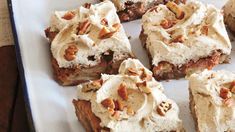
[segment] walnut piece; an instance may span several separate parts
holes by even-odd
[[[170,110],[172,106],[173,105],[169,102],[162,101],[159,105],[158,105],[156,110],[159,115],[164,116],[165,116],[166,112]]]
[[[235,94],[235,81],[231,82],[230,88],[231,92]]]
[[[111,116],[116,120],[120,120],[120,112],[118,111],[114,111],[114,114]]]
[[[142,71],[140,77],[141,80],[148,81],[152,80],[152,75],[147,74],[146,70],[143,68],[139,69]]]
[[[107,29],[109,28],[105,26],[100,30],[99,35],[99,39],[106,39],[112,37],[114,33],[115,33],[119,30],[120,26],[120,25],[121,24],[117,23],[111,26],[113,27],[111,29]]]
[[[209,30],[208,26],[203,26],[201,29],[201,33],[205,35],[208,35]]]
[[[121,84],[118,89],[118,91],[117,91],[119,96],[124,100],[128,100],[128,94],[127,89],[125,84],[121,83]]]
[[[75,59],[76,58],[76,54],[78,51],[78,49],[76,45],[74,44],[70,44],[72,45],[69,45],[67,49],[65,51],[64,57],[67,61],[71,61]]]
[[[181,9],[180,8],[176,3],[169,1],[169,3],[168,1],[166,5],[167,7],[167,8],[173,12],[176,16],[176,18],[181,20],[182,19],[184,18],[185,14],[183,10]]]
[[[82,92],[86,92],[97,91],[99,88],[100,90],[101,85],[102,87],[103,80],[101,79],[97,80],[96,80],[89,83],[84,84],[82,90]]]
[[[172,40],[172,42],[177,43],[178,42],[182,43],[186,40],[185,39],[183,35],[178,35],[177,37]]]
[[[223,99],[228,99],[232,97],[232,94],[228,88],[222,87],[220,90],[220,97]]]
[[[91,22],[90,24],[89,20],[87,20],[83,22],[80,22],[77,28],[77,32],[78,30],[77,34],[80,35],[86,34],[88,31],[89,26],[90,28]]]
[[[105,98],[107,99],[104,99],[101,103],[104,107],[110,109],[114,109],[115,107],[115,105],[113,99],[109,98]]]
[[[66,13],[65,12],[64,16],[61,17],[66,20],[70,20],[74,18],[75,14],[74,12],[70,11]]]
[[[151,93],[151,89],[147,86],[147,82],[145,81],[141,82],[140,82],[136,84],[136,85],[140,90],[141,91],[147,94]]]

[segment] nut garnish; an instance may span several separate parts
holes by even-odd
[[[96,91],[102,86],[103,80],[101,79],[97,80],[96,80],[92,82],[85,84],[82,89],[82,92],[87,92]]]
[[[101,24],[105,26],[108,26],[108,22],[106,18],[104,18],[101,20]]]
[[[115,109],[113,110],[118,110],[123,111],[124,107],[124,103],[120,100],[118,99],[114,101],[115,105]]]
[[[86,3],[82,6],[88,9],[90,9],[91,5],[91,3]]]
[[[129,67],[128,69],[127,67],[128,73],[128,74],[134,76],[138,76],[139,75],[137,70],[133,68]]]
[[[181,9],[180,8],[176,3],[170,1],[168,2],[167,2],[166,6],[167,6],[169,10],[170,10],[175,14],[177,19],[183,19],[185,15],[184,11]]]
[[[233,81],[232,83],[231,81],[231,85],[230,88],[231,92],[235,94],[235,81]]]
[[[170,20],[165,19],[161,21],[160,25],[165,29],[166,29],[170,28],[174,26],[175,23],[176,25],[176,22],[171,20]]]
[[[64,16],[61,17],[66,20],[70,20],[74,18],[75,14],[74,12],[70,11],[66,13],[65,12]]]
[[[107,108],[110,115],[113,115],[115,111],[115,110],[111,108]]]
[[[232,98],[228,98],[230,99],[226,99],[222,102],[228,107],[230,107],[234,105],[234,103]]]
[[[70,45],[69,45],[67,49],[65,51],[64,57],[67,61],[71,61],[75,59],[76,58],[76,54],[78,51],[78,49],[76,45],[74,44]]]
[[[117,91],[119,96],[124,100],[127,100],[128,98],[128,94],[127,89],[125,84],[121,83],[121,84],[118,89],[118,91]]]
[[[115,33],[119,30],[120,26],[120,25],[121,24],[117,23],[113,25],[112,26],[111,30],[110,30],[105,26],[103,27],[99,33],[99,38],[102,39],[106,39],[112,37],[114,33]]]
[[[114,109],[115,107],[115,105],[113,99],[109,98],[105,98],[107,99],[104,99],[101,103],[104,107],[110,109]]]
[[[78,33],[77,31],[78,36],[79,35],[82,35],[86,33],[87,33],[87,31],[89,27],[91,24],[89,21],[90,20],[87,20],[83,22],[80,22],[77,28]]]
[[[185,39],[183,35],[178,35],[177,37],[172,40],[172,42],[177,43],[178,42],[182,43],[186,40]]]
[[[141,91],[147,94],[151,93],[151,89],[147,86],[147,82],[145,81],[141,82],[140,82],[136,84],[136,85],[140,90]]]
[[[203,26],[201,29],[201,33],[205,35],[209,35],[208,34],[209,29],[208,26]]]
[[[152,76],[148,74],[147,73],[145,69],[143,68],[140,69],[142,72],[140,76],[141,79],[147,81],[148,81],[152,80]]]
[[[168,102],[162,101],[164,102],[162,102],[158,105],[157,109],[156,109],[158,114],[162,116],[165,116],[166,112],[170,110],[172,106],[172,104]]]
[[[228,88],[222,87],[220,90],[220,97],[223,99],[228,99],[232,97],[232,94]]]
[[[115,111],[113,115],[112,116],[114,119],[119,120],[120,120],[120,112],[119,111]]]

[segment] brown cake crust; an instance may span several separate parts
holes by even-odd
[[[230,14],[226,14],[225,13],[224,18],[225,23],[233,34],[234,36],[235,34],[235,17],[234,17]]]
[[[150,61],[151,68],[154,76],[156,80],[176,79],[183,77],[192,73],[196,71],[200,71],[204,69],[211,69],[216,65],[222,63],[228,63],[229,59],[229,56],[227,55],[222,54],[221,51],[213,51],[213,53],[209,56],[202,58],[201,58],[198,60],[197,61],[191,60],[184,64],[180,66],[174,65],[169,62],[163,61],[159,62],[157,66],[156,65],[152,65],[152,58],[149,51],[146,49],[146,45],[147,35],[145,34],[143,28],[142,30],[139,37],[143,46],[146,50],[148,54]]]
[[[103,128],[100,126],[100,122],[101,122],[99,118],[92,112],[91,107],[91,103],[89,101],[79,100],[75,100],[74,98],[73,102],[73,106],[74,104],[76,114],[78,119],[81,123],[85,129],[86,131],[87,132],[101,132],[101,130],[104,131],[108,132],[111,131],[107,128]]]
[[[83,66],[79,65],[67,68],[60,68],[55,58],[51,55],[51,60],[53,71],[53,73],[54,77],[59,84],[65,86],[73,86],[86,82],[90,80],[95,80],[100,78],[101,73],[111,74],[115,74],[119,72],[118,71],[119,67],[122,62],[123,61],[128,58],[134,58],[134,56],[132,53],[124,55],[126,57],[123,57],[118,60],[113,61],[113,51],[109,50],[110,51],[106,51],[106,54],[102,54],[100,63],[94,66]],[[51,43],[57,34],[59,32],[51,32],[49,27],[45,31],[46,36],[49,40],[50,44]]]

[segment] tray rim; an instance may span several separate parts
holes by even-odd
[[[26,111],[28,122],[30,129],[31,132],[35,132],[35,125],[33,121],[32,111],[31,109],[30,102],[28,94],[27,84],[26,82],[24,68],[22,60],[20,47],[19,43],[18,38],[16,27],[14,16],[13,5],[12,7],[13,3],[12,0],[7,0],[7,4],[9,13],[11,27],[12,29],[12,33],[14,41],[15,48],[15,52],[17,64],[18,69],[20,77],[21,83],[23,89],[23,93],[25,105]]]

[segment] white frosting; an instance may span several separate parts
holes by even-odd
[[[121,11],[125,9],[125,3],[128,1],[130,1],[134,3],[141,2],[147,7],[149,7],[152,3],[153,2],[155,1],[153,0],[111,0],[115,5],[118,11]]]
[[[199,131],[203,132],[210,131],[224,132],[225,131],[235,131],[235,107],[234,103],[233,105],[229,107],[224,105],[223,103],[223,99],[219,96],[220,90],[223,84],[231,82],[235,80],[235,74],[230,72],[221,70],[222,71],[212,71],[204,70],[203,72],[199,73],[192,74],[188,79],[189,79],[189,87],[192,92],[193,99],[195,103],[195,107],[197,119],[198,121]],[[231,99],[235,102],[235,95],[233,94]]]
[[[226,55],[230,54],[231,50],[231,44],[228,37],[223,21],[223,17],[220,11],[212,5],[205,5],[200,2],[196,1],[191,1],[186,4],[182,4],[178,5],[185,13],[185,17],[181,20],[176,19],[174,13],[168,9],[165,5],[161,5],[157,6],[157,11],[149,11],[143,16],[142,20],[144,32],[147,36],[146,46],[150,53],[153,59],[152,61],[153,65],[157,65],[160,61],[166,61],[171,63],[175,65],[181,65],[191,60],[195,61],[201,58],[209,56],[213,51],[217,50],[221,50]],[[165,19],[174,20],[177,22],[174,26],[168,29],[165,29],[160,26],[161,21]],[[183,35],[186,40],[182,43],[179,42],[170,44],[164,43],[179,35]],[[205,25],[207,25],[209,30],[208,35],[204,35],[200,33],[200,29]],[[195,34],[189,33],[194,30]],[[169,32],[173,32],[172,36]]]
[[[72,11],[75,13],[75,17],[70,20],[66,20],[61,17],[66,13],[65,11],[55,12],[51,19],[51,24],[50,26],[52,31],[59,31],[58,35],[54,39],[51,44],[51,49],[53,57],[57,60],[59,67],[70,67],[75,65],[91,66],[96,65],[100,62],[101,54],[109,50],[114,51],[113,58],[114,56],[114,61],[126,56],[131,53],[131,46],[122,26],[120,28],[112,37],[105,39],[98,39],[98,35],[103,26],[100,21],[105,17],[108,22],[108,28],[111,28],[112,25],[118,23],[120,24],[120,21],[116,13],[116,10],[112,2],[108,1],[103,2],[95,5],[91,5],[90,9],[85,8],[81,6],[81,7]],[[73,61],[68,61],[64,58],[65,50],[70,43],[75,43],[78,48],[78,52],[76,53],[76,57]],[[87,19],[91,24],[88,34],[81,35],[77,35],[77,29],[79,22],[83,22]],[[88,56],[94,56],[95,60],[88,60]]]
[[[108,75],[104,74],[101,78],[104,82],[99,90],[95,92],[85,92],[87,93],[82,92],[82,85],[78,85],[78,99],[82,100],[86,100],[91,102],[92,110],[95,115],[101,119],[101,126],[110,128],[110,130],[116,132],[123,131],[129,131],[140,132],[145,131],[149,132],[160,131],[168,131],[172,130],[183,131],[182,122],[178,117],[179,109],[175,102],[169,99],[163,94],[162,90],[163,88],[161,84],[154,79],[147,82],[147,86],[151,89],[150,95],[140,91],[136,85],[136,83],[142,81],[139,76],[133,76],[124,74],[126,69],[131,67],[137,70],[144,67],[138,60],[132,59],[128,59],[123,62],[120,67],[119,72],[122,72],[118,75]],[[127,86],[128,90],[133,91],[128,96],[128,100],[123,103],[132,107],[135,112],[133,116],[128,115],[125,108],[120,114],[121,120],[116,120],[111,117],[107,109],[102,106],[101,101],[107,98],[120,99],[120,96],[118,95],[117,90],[121,83],[123,83]],[[167,101],[172,103],[172,108],[167,112],[165,116],[160,116],[156,111],[156,107],[163,101]],[[149,70],[145,68],[145,69],[149,74]]]
[[[225,15],[229,15],[229,14],[233,16],[234,18],[235,16],[235,0],[228,0],[223,9],[224,9],[224,11]]]

